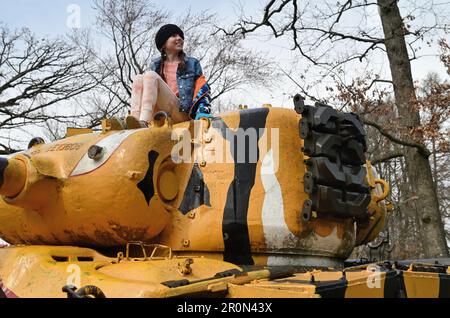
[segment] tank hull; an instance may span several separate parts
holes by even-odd
[[[19,185],[6,183],[1,190],[4,195],[0,207],[0,237],[13,244],[40,244],[106,247],[122,246],[131,241],[157,242],[171,247],[174,251],[189,252],[222,253],[224,260],[237,264],[274,266],[291,264],[296,257],[326,259],[346,259],[357,242],[358,227],[353,217],[342,217],[332,211],[307,219],[302,218],[302,209],[311,197],[305,190],[304,177],[308,170],[305,161],[309,158],[302,150],[306,144],[300,135],[302,115],[293,110],[267,107],[258,109],[230,112],[210,121],[203,120],[171,125],[169,121],[146,129],[124,130],[78,135],[47,144],[39,144],[25,152],[9,158],[10,163],[19,162],[26,167],[26,182],[18,194],[10,196]],[[98,158],[89,154],[93,147],[99,149]]]
[[[128,259],[109,258],[91,249],[66,246],[12,246],[0,248],[0,271],[4,296],[9,297],[42,298],[93,297],[77,291],[100,290],[102,297],[115,298],[162,298],[185,297],[268,298],[395,298],[399,297],[418,298],[450,298],[450,259],[432,260],[428,263],[415,261],[396,262],[397,268],[392,268],[393,262],[386,262],[346,267],[345,271],[322,267],[285,268],[257,267],[247,269],[210,257],[180,256],[175,255],[153,259],[134,258]],[[190,271],[184,271],[186,260],[188,260]],[[63,292],[71,289],[67,286],[73,286],[73,292]]]

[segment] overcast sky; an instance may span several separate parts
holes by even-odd
[[[73,5],[77,5],[81,10],[81,27],[89,27],[95,22],[95,11],[91,8],[92,0],[20,0],[8,1],[2,0],[0,15],[0,20],[11,28],[26,26],[39,35],[46,35],[53,36],[63,34],[70,31],[66,24]],[[231,25],[240,16],[240,6],[244,7],[246,15],[258,16],[266,1],[262,0],[241,1],[231,0],[212,1],[208,0],[163,0],[152,1],[157,5],[179,14],[186,10],[190,7],[193,11],[209,10],[218,14],[223,25]],[[289,50],[289,44],[286,39],[282,39],[267,41],[267,38],[258,39],[254,38],[247,44],[257,50],[269,53],[278,59],[283,67],[289,67],[289,63],[292,58],[298,57],[297,53]],[[445,78],[445,70],[439,62],[435,50],[426,48],[422,53],[428,56],[412,63],[414,79],[420,80],[430,71],[434,71],[440,74]],[[284,95],[290,88],[295,89],[293,85],[286,79],[286,92],[259,92],[254,96],[249,96],[252,102],[261,104],[267,102],[284,107],[287,102],[290,106],[290,101],[286,101]],[[406,0],[400,3],[407,3]]]
[[[61,34],[68,31],[66,24],[67,18],[70,13],[70,6],[74,4],[78,5],[81,10],[81,22],[83,27],[89,27],[95,20],[95,13],[91,6],[93,1],[89,0],[19,0],[9,1],[3,0],[1,5],[0,20],[11,26],[27,26],[38,34]],[[177,0],[151,1],[159,6],[181,13],[191,7],[194,11],[209,10],[220,13],[222,18],[232,18],[239,3],[238,1],[220,1],[188,0],[183,1]],[[247,1],[246,8],[254,8],[259,7],[259,1]],[[254,6],[249,6],[248,3],[253,3]]]
[[[26,26],[39,35],[47,35],[52,36],[64,34],[70,30],[67,26],[67,20],[74,5],[79,6],[81,13],[81,27],[89,27],[95,22],[95,12],[91,6],[93,0],[15,0],[13,1],[2,1],[0,13],[0,21],[12,28]],[[230,25],[236,21],[241,11],[240,6],[244,7],[246,15],[258,16],[266,1],[262,0],[249,0],[245,1],[229,0],[216,1],[206,0],[191,0],[187,1],[173,0],[158,0],[152,2],[159,6],[180,14],[190,8],[195,11],[209,10],[218,14],[219,20],[225,25]],[[254,37],[247,44],[252,47],[263,52],[267,52],[278,59],[282,67],[289,67],[290,61],[294,58],[300,58],[297,53],[289,50],[290,44],[286,39],[282,39],[267,41],[267,37],[259,39]],[[417,61],[413,61],[413,75],[415,79],[420,80],[430,71],[436,71],[445,79],[446,75],[445,70],[439,61],[435,48],[424,48],[422,54],[429,55]],[[285,106],[290,104],[283,95],[291,88],[295,89],[288,79],[281,79],[286,81],[286,92],[271,92],[258,90],[258,94],[249,97],[254,104],[261,104],[268,102],[274,105]]]
[[[4,1],[0,13],[0,21],[12,28],[28,27],[35,33],[42,36],[46,35],[51,36],[61,35],[71,31],[67,26],[67,21],[73,9],[73,5],[77,5],[80,9],[81,23],[81,27],[90,27],[95,21],[95,16],[96,12],[92,9],[92,0],[17,0],[13,1]],[[197,0],[184,1],[174,0],[158,1],[151,1],[158,6],[167,9],[177,14],[181,14],[190,8],[194,11],[208,10],[212,13],[217,13],[221,22],[225,25],[231,24],[236,21],[242,6],[248,14],[256,11],[264,6],[264,1],[248,1],[242,2],[234,0],[213,1]],[[286,61],[291,58],[291,52],[285,50],[290,46],[286,43],[285,45],[279,41],[275,44],[266,41],[266,39],[263,39],[254,41],[250,40],[248,45],[254,47],[263,52],[269,52],[274,56],[280,57],[280,61]],[[249,96],[252,102],[256,105],[260,105],[267,102],[284,103],[283,98],[283,92],[278,92],[275,97],[268,92],[263,92],[259,91],[255,96]],[[273,99],[272,101],[266,99]]]
[[[0,15],[0,22],[12,29],[26,26],[39,36],[52,36],[62,35],[70,31],[67,24],[68,18],[73,11],[74,6],[80,10],[81,27],[91,27],[95,21],[95,11],[91,8],[92,0],[18,0],[10,1],[2,0]],[[260,18],[260,12],[266,2],[265,0],[249,0],[245,1],[229,0],[216,1],[206,0],[193,0],[189,1],[171,0],[152,1],[158,6],[170,10],[179,15],[186,11],[189,7],[194,11],[208,10],[213,13],[217,13],[220,22],[225,26],[229,25],[238,20],[242,5],[247,16],[251,15]],[[282,69],[293,71],[293,75],[297,80],[303,71],[303,62],[298,52],[289,50],[290,44],[289,38],[274,39],[252,36],[246,45],[256,50],[269,54],[278,64]],[[293,82],[286,77],[277,79],[278,82],[283,83],[282,88],[249,90],[245,92],[233,93],[233,102],[247,104],[251,107],[256,107],[266,103],[282,107],[293,107],[288,95],[294,95],[298,90]],[[425,46],[421,53],[426,56],[412,63],[413,76],[415,80],[422,80],[428,72],[433,71],[439,73],[442,79],[448,78],[443,65],[439,62],[438,53],[435,47],[429,48]],[[373,69],[383,72],[389,77],[389,68],[385,56],[377,61],[373,60]],[[319,97],[324,94],[323,87],[312,87],[311,94]],[[376,12],[371,17],[374,23],[378,23],[379,18]],[[347,78],[352,78],[353,72],[358,70],[354,67],[350,69]],[[402,14],[406,14],[406,10],[402,9]],[[401,1],[401,3],[408,3],[408,1]]]

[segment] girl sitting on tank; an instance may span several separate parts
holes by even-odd
[[[127,129],[145,126],[157,112],[164,111],[171,117],[173,124],[193,119],[199,119],[203,117],[211,117],[210,94],[210,89],[203,74],[201,65],[197,59],[188,56],[183,52],[184,38],[184,32],[175,24],[166,24],[159,29],[155,38],[156,46],[161,56],[153,60],[150,67],[150,71],[135,76],[132,87],[131,108],[131,115],[126,118]]]

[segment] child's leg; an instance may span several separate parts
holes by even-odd
[[[151,72],[146,72],[143,76],[143,92],[142,97],[141,110],[139,119],[144,121],[148,121],[152,119],[153,114],[153,110],[157,100],[158,90],[157,77],[159,77],[155,72],[149,71]]]
[[[169,114],[173,123],[176,123],[189,120],[188,114],[179,111],[179,99],[157,73],[151,71],[144,74],[144,88],[141,113],[140,119],[147,121],[151,120],[154,114],[159,111],[163,111]]]
[[[133,81],[132,89],[131,102],[131,116],[133,116],[138,119],[140,118],[143,89],[143,75],[139,74],[137,75],[136,75]]]

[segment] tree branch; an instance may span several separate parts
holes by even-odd
[[[400,151],[394,151],[396,152],[391,152],[381,156],[376,157],[370,160],[372,165],[374,165],[391,160],[396,158],[403,157],[404,155],[404,153]]]
[[[423,156],[427,158],[431,155],[430,151],[424,146],[418,143],[402,140],[392,135],[386,130],[379,125],[373,122],[366,119],[363,119],[363,123],[367,125],[371,126],[377,129],[382,135],[390,140],[395,143],[405,146],[417,148],[418,152]]]

